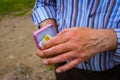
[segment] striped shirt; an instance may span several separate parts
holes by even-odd
[[[81,63],[76,66],[77,68],[87,70],[98,71],[102,71],[107,70],[114,67],[115,66],[119,64],[120,64],[120,0],[36,0],[35,6],[34,6],[32,15],[32,19],[33,21],[36,26],[39,26],[39,23],[44,20],[50,18],[52,18],[56,20],[58,25],[58,30],[59,32],[63,30],[65,28],[70,28],[75,26],[92,28],[97,29],[114,29],[114,30],[116,33],[118,39],[118,43],[117,47],[115,51],[110,51],[102,52],[92,57],[88,60],[88,63],[84,62]]]

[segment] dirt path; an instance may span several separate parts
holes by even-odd
[[[29,13],[25,15],[20,17],[6,16],[1,20],[0,21],[0,80],[55,80],[54,71],[49,69],[45,66],[41,64],[41,59],[36,56],[35,54],[35,50],[36,48],[34,43],[33,40],[32,34],[36,29],[33,23],[32,23],[30,15],[32,13]]]

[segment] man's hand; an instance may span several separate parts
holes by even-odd
[[[43,64],[47,64],[46,65],[50,64],[54,64],[64,62],[67,60],[69,60],[71,61],[62,66],[57,68],[56,71],[58,73],[63,72],[72,68],[78,64],[86,60],[87,60],[96,54],[100,52],[110,50],[114,50],[116,48],[117,42],[116,34],[115,34],[114,30],[110,29],[99,29],[83,28],[71,28],[69,29],[65,29],[61,32],[56,35],[56,36],[45,43],[43,45],[41,51],[39,48],[37,51],[37,55],[43,58]]]

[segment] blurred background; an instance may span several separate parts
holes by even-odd
[[[53,67],[50,67],[42,65],[41,60],[40,58],[35,55],[36,53],[35,54],[36,47],[33,40],[33,36],[32,35],[35,30],[37,30],[31,19],[31,15],[33,6],[34,6],[35,0],[0,0],[0,80],[55,80],[54,70]]]

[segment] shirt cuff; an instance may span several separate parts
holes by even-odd
[[[34,8],[32,15],[32,20],[37,27],[38,27],[40,23],[46,19],[53,18],[54,20],[56,16],[55,12],[55,8],[52,6],[40,6],[42,7]]]
[[[117,41],[117,47],[113,58],[116,63],[120,63],[120,29],[114,29],[115,33],[116,31]]]

